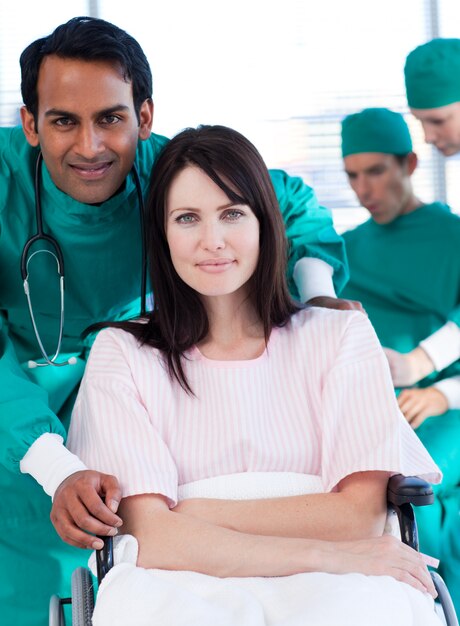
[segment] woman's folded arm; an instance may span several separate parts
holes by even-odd
[[[381,536],[384,528],[386,513],[386,490],[389,473],[376,471],[354,473],[341,480],[336,492],[265,499],[243,500],[225,500],[204,498],[185,500],[179,503],[174,510],[179,513],[186,514],[222,527],[246,533],[260,535],[317,539],[334,541],[362,539]]]
[[[170,510],[164,497],[156,494],[144,494],[126,498],[121,502],[120,513],[124,520],[123,531],[136,537],[139,544],[138,567],[172,570],[188,570],[220,577],[281,576],[305,572],[321,572],[342,574],[354,572],[372,575],[388,575],[405,582],[420,590],[436,595],[422,556],[393,537],[382,537],[357,541],[335,542],[312,539],[266,536],[244,533],[217,526],[193,517]]]

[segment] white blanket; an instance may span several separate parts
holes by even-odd
[[[367,576],[359,574],[337,575],[318,573],[309,573],[277,578],[230,578],[222,579],[188,571],[172,572],[161,570],[147,570],[136,566],[137,554],[137,542],[132,536],[122,536],[116,540],[115,565],[105,578],[98,592],[92,626],[307,626],[440,626],[431,597],[389,577]],[[323,492],[320,479],[296,474],[257,473],[219,477],[182,486],[180,490],[180,498],[203,497],[245,499],[261,497],[265,498]],[[89,562],[94,570],[94,556]]]

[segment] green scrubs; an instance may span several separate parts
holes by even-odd
[[[350,270],[350,279],[343,293],[344,297],[360,300],[363,304],[383,346],[403,352],[411,351],[418,343],[441,327],[459,311],[460,297],[460,218],[450,212],[448,207],[439,203],[424,206],[385,225],[380,225],[371,220],[344,234]],[[444,576],[459,611],[460,602],[460,410],[451,410],[442,415],[428,418],[416,431],[444,474],[443,483],[435,488],[438,498],[433,506],[417,509],[421,549],[441,559],[440,571]],[[419,387],[425,387],[445,378],[460,374],[460,360],[440,372],[436,372],[419,383]]]
[[[0,494],[0,623],[18,626],[46,626],[49,595],[69,595],[70,573],[77,566],[86,564],[88,553],[68,546],[59,539],[49,520],[51,501],[31,477],[20,473],[19,463],[33,442],[46,431],[64,435],[89,349],[80,339],[81,332],[93,322],[132,316],[139,313],[141,242],[137,196],[131,175],[119,194],[98,206],[88,206],[75,201],[55,187],[44,164],[41,181],[44,230],[58,241],[62,249],[66,273],[65,320],[62,353],[79,357],[76,365],[29,369],[26,361],[41,359],[29,317],[20,271],[21,252],[27,239],[36,233],[33,177],[37,152],[27,144],[20,128],[0,129]],[[343,241],[333,230],[330,213],[318,205],[313,191],[298,178],[291,178],[281,171],[272,171],[272,178],[282,211],[290,244],[289,271],[291,275],[295,261],[304,256],[315,256],[333,266],[336,291],[340,290],[347,278]],[[50,255],[40,254],[33,258],[29,267],[31,296],[37,325],[47,352],[54,354],[59,327],[59,284],[55,262]],[[151,139],[139,143],[136,159],[143,189],[147,190],[151,168],[166,139],[152,134]]]

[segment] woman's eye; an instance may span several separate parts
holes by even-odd
[[[194,222],[196,217],[191,214],[183,214],[185,215],[181,215],[176,218],[176,222],[184,224],[189,224]]]
[[[236,221],[245,214],[242,211],[238,210],[230,210],[225,213],[224,218],[229,220],[230,221]]]

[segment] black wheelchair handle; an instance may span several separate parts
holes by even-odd
[[[98,583],[100,584],[105,576],[108,572],[114,565],[113,558],[113,536],[99,536],[99,538],[103,540],[104,544],[103,548],[101,550],[97,550],[96,553],[97,573]]]
[[[397,506],[404,504],[411,504],[415,506],[425,506],[433,503],[434,499],[433,490],[431,484],[420,478],[413,476],[405,476],[398,474],[391,477],[388,484],[387,493],[387,499],[390,504]]]

